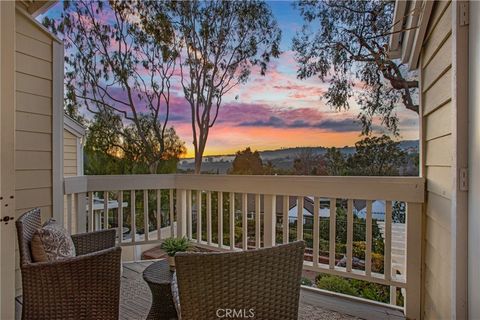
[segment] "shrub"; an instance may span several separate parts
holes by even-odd
[[[335,292],[349,295],[358,296],[357,291],[350,285],[349,281],[343,278],[336,276],[326,275],[322,275],[317,277],[316,284],[318,288]]]
[[[175,238],[171,237],[164,240],[161,246],[162,249],[166,251],[168,255],[173,257],[178,252],[183,252],[187,251],[190,247],[190,241],[185,237],[179,238]]]

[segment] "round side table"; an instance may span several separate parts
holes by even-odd
[[[144,270],[143,275],[143,279],[147,282],[152,294],[152,305],[147,318],[149,320],[165,319],[166,320],[177,319],[177,314],[172,295],[171,288],[173,273],[169,268],[169,264],[167,260],[162,260],[153,263]]]

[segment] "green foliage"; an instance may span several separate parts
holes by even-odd
[[[353,101],[360,107],[359,118],[363,126],[363,133],[369,135],[375,128],[374,120],[380,119],[381,124],[392,132],[398,134],[398,116],[396,111],[401,102],[408,109],[418,114],[418,82],[415,74],[410,74],[402,62],[389,58],[389,43],[395,7],[395,2],[378,0],[366,1],[351,0],[347,1],[328,0],[322,1],[301,0],[296,4],[304,21],[304,29],[294,38],[293,48],[296,53],[296,59],[299,64],[298,75],[302,79],[317,76],[330,84],[327,92],[323,97],[328,105],[338,111],[349,109]]]
[[[162,37],[147,28],[145,16],[153,2],[103,1],[65,1],[60,18],[56,21],[45,17],[44,25],[64,39],[66,51],[65,64],[65,111],[73,117],[77,114],[80,107],[94,115],[93,125],[89,129],[90,148],[87,156],[91,157],[89,173],[106,172],[102,167],[114,167],[122,173],[154,173],[165,171],[160,166],[181,155],[185,150],[175,131],[168,126],[170,98],[170,80],[174,73],[178,52],[173,43],[175,35],[167,16],[157,17],[156,25],[162,32]],[[111,157],[126,158],[119,164]],[[106,13],[110,14],[112,19],[104,19]],[[107,156],[97,154],[104,152]]]
[[[347,163],[350,169],[351,175],[366,176],[392,176],[399,175],[399,168],[406,162],[406,154],[399,147],[399,143],[394,141],[389,137],[384,135],[379,137],[367,137],[355,144],[356,151],[355,154],[348,158]]]
[[[229,171],[228,174],[247,175],[259,175],[264,173],[263,163],[259,153],[256,151],[252,152],[249,146],[245,150],[239,151],[236,154],[235,158],[232,163],[232,167]]]
[[[314,285],[313,284],[313,281],[308,278],[304,277],[302,277],[301,280],[301,285],[310,286]]]
[[[178,238],[171,237],[164,240],[161,246],[161,249],[165,250],[169,256],[174,256],[178,252],[184,252],[188,250],[191,246],[190,242],[186,237]]]
[[[316,283],[317,287],[321,289],[354,296],[358,296],[358,291],[352,286],[348,280],[337,276],[324,275],[322,274],[317,276]]]
[[[360,280],[343,278],[338,276],[323,274],[319,274],[316,278],[316,285],[318,288],[340,293],[355,296],[386,303],[389,303],[390,299],[390,294],[389,287],[385,285],[382,285],[371,282]],[[399,302],[403,305],[403,298],[399,293]]]
[[[355,145],[355,153],[347,157],[341,154],[339,150],[332,148],[328,150],[325,156],[326,171],[331,175],[368,176],[395,176],[400,174],[399,169],[407,163],[407,156],[405,152],[401,150],[398,142],[393,141],[390,137],[385,135],[377,137],[367,137],[359,141]]]

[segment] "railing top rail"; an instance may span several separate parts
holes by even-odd
[[[163,174],[159,175],[115,175],[66,177],[64,181],[64,194],[94,191],[158,189],[178,189],[201,190],[261,194],[267,194],[297,196],[313,196],[330,198],[373,200],[394,200],[419,203],[424,202],[425,179],[418,177],[379,177],[363,176],[359,177],[345,176],[284,176],[250,175],[205,175],[183,174]]]

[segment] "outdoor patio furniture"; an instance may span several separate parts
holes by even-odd
[[[89,233],[79,234],[72,236],[76,251],[76,257],[50,262],[36,263],[32,261],[30,245],[34,232],[41,227],[40,209],[33,209],[20,216],[16,222],[20,254],[20,265],[22,276],[22,290],[23,294],[22,319],[118,319],[119,313],[120,280],[121,264],[121,248],[115,246],[115,240],[116,230],[112,229]]]
[[[168,260],[161,260],[156,262],[155,262],[145,269],[143,273],[143,279],[147,282],[152,294],[152,304],[147,318],[148,320],[161,319],[169,320],[172,319],[177,319],[177,314],[172,295],[171,286],[173,276],[173,272],[170,270]]]
[[[172,289],[178,293],[178,299],[176,303],[179,319],[209,320],[223,317],[234,314],[243,318],[292,320],[298,318],[299,295],[305,245],[303,240],[271,248],[266,248],[248,251],[223,253],[179,253],[175,256],[177,287]]]

